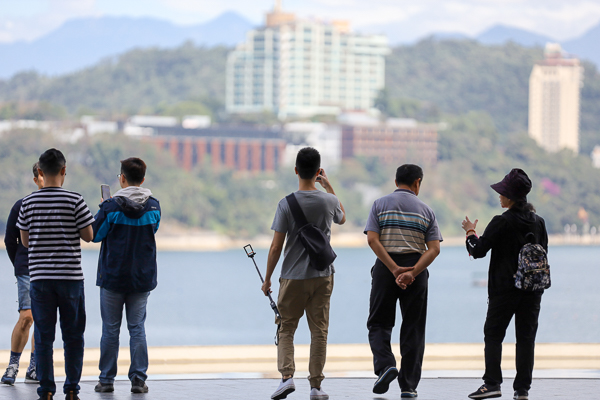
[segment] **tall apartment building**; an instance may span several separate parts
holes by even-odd
[[[386,36],[364,36],[352,33],[346,21],[323,22],[296,18],[294,14],[282,12],[280,2],[277,1],[274,10],[266,16],[266,26],[248,32],[246,41],[229,54],[227,62],[226,81],[226,108],[229,113],[258,113],[266,111],[273,112],[283,119],[289,116],[305,116],[321,114],[337,114],[343,110],[371,110],[378,91],[384,87],[385,69],[385,55],[390,53]]]
[[[580,91],[583,81],[583,70],[578,59],[572,58],[564,58],[559,44],[548,43],[545,48],[545,60],[536,63],[530,76],[529,97],[529,135],[542,147],[548,151],[555,152],[565,148],[570,149],[577,153],[579,149],[579,125]]]

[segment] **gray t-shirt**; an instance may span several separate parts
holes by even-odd
[[[413,253],[423,254],[427,250],[426,242],[437,240],[442,241],[443,239],[439,229],[435,215],[431,208],[421,201],[411,190],[397,189],[396,191],[375,201],[370,212],[364,232],[370,231],[380,233],[380,240],[388,253],[404,254]]]
[[[309,265],[309,257],[302,244],[297,237],[297,227],[287,201],[284,197],[278,205],[271,229],[278,232],[287,234],[287,241],[285,247],[281,273],[281,278],[297,280],[328,276],[335,272],[333,264],[323,271],[316,270]],[[298,191],[294,193],[297,200],[308,222],[315,224],[330,238],[332,222],[339,223],[344,215],[339,200],[335,195],[316,190],[310,191]]]

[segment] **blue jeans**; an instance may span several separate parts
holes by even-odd
[[[100,373],[99,380],[103,383],[113,383],[117,372],[117,363],[119,348],[119,342],[120,330],[124,305],[126,313],[127,325],[130,336],[130,353],[131,363],[128,376],[131,381],[135,376],[144,381],[147,379],[148,355],[145,331],[146,310],[147,300],[150,292],[134,293],[115,293],[100,287],[100,303],[102,322],[101,354],[99,364]]]
[[[55,395],[56,385],[54,380],[53,357],[53,347],[57,317],[57,308],[60,315],[60,324],[64,346],[64,354],[66,379],[64,385],[64,393],[71,391],[78,393],[80,388],[79,383],[81,377],[84,351],[84,334],[86,321],[84,289],[83,280],[74,281],[60,280],[36,280],[31,282],[31,296],[32,312],[36,328],[34,332],[36,349],[35,354],[37,369],[37,374],[40,384],[37,391],[41,398],[47,391]]]
[[[30,277],[27,275],[20,275],[16,276],[17,280],[18,292],[18,303],[19,307],[18,311],[27,310],[31,310],[30,286]]]

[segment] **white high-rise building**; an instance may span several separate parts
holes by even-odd
[[[386,36],[362,36],[351,32],[347,21],[335,21],[327,22],[299,19],[293,14],[282,12],[278,0],[272,13],[267,14],[265,26],[248,32],[246,41],[228,55],[226,77],[226,108],[229,113],[248,113],[273,112],[283,119],[289,116],[305,116],[321,114],[337,114],[343,110],[371,110],[378,92],[384,87],[385,71],[385,55],[390,53]]]
[[[542,147],[548,151],[555,152],[565,148],[570,149],[577,153],[579,149],[579,125],[580,91],[583,81],[583,70],[578,59],[572,58],[564,58],[560,44],[548,43],[545,50],[545,60],[536,63],[530,76],[529,97],[529,135]]]

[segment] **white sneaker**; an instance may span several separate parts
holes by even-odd
[[[329,398],[328,394],[325,393],[322,389],[323,388],[311,388],[310,396],[310,400],[328,400]]]
[[[295,391],[295,385],[293,379],[294,378],[290,378],[285,381],[282,379],[277,390],[272,394],[271,399],[276,400],[284,399],[291,393]]]

